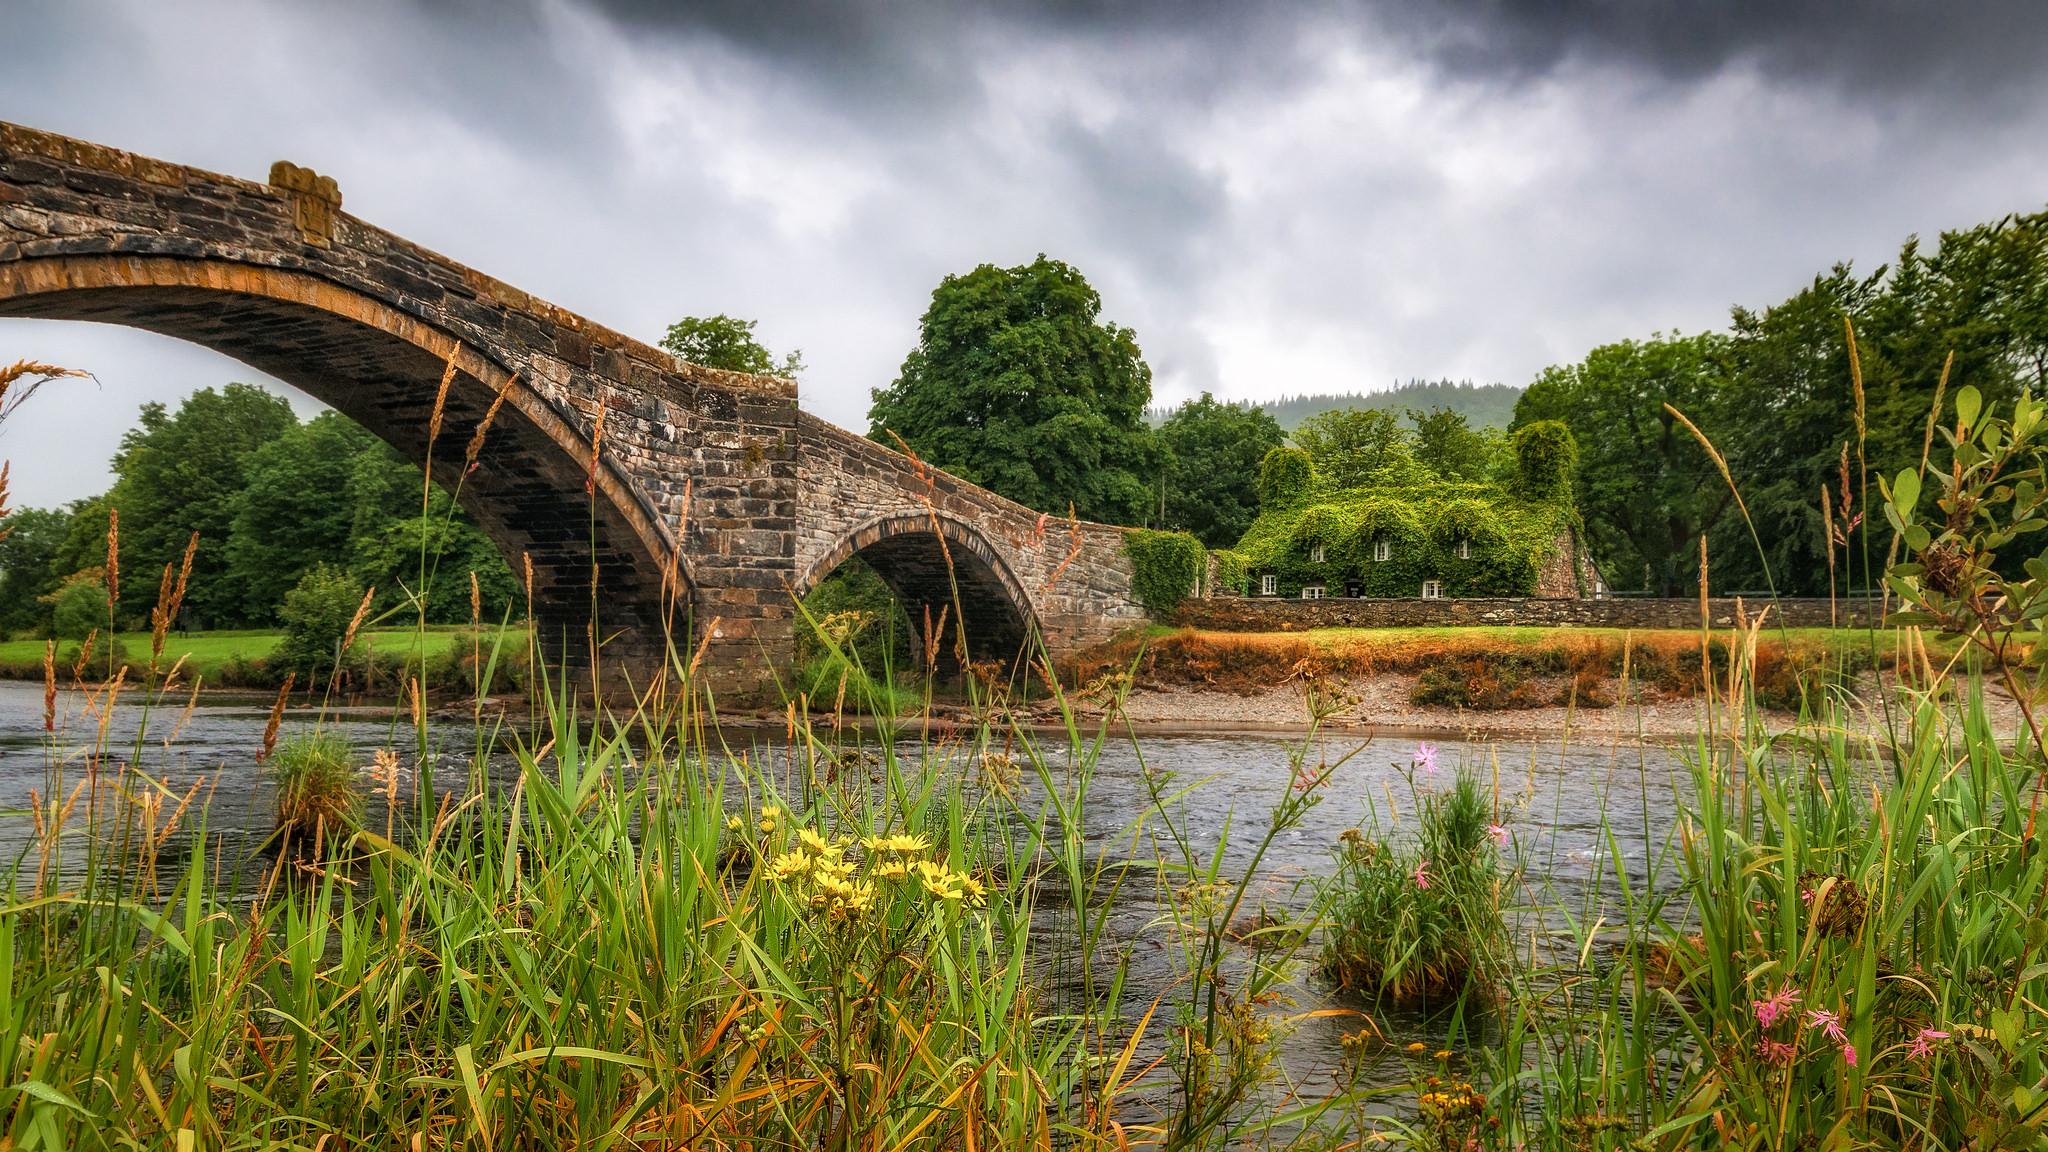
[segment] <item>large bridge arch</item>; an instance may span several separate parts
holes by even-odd
[[[686,610],[696,637],[689,654],[724,688],[755,686],[791,654],[797,594],[857,549],[873,553],[911,601],[944,606],[931,577],[951,557],[969,605],[970,640],[981,653],[1012,654],[1034,628],[1057,658],[1142,620],[1119,528],[1045,516],[798,410],[793,381],[706,369],[687,363],[343,213],[336,182],[283,162],[260,184],[0,122],[0,315],[101,321],[159,332],[213,348],[296,385],[357,421],[417,463],[427,460],[429,415],[443,367],[452,354],[458,369],[431,453],[434,479],[453,490],[515,565],[532,556],[536,616],[551,654],[580,665],[590,658],[588,635],[603,641],[603,664],[644,680],[665,664],[667,640],[684,638],[669,605]],[[499,394],[506,397],[472,472],[463,449]],[[682,586],[673,601],[663,593],[669,575]]]
[[[1010,660],[1030,655],[1025,646],[1035,627],[1036,614],[1028,592],[994,542],[978,528],[956,517],[932,511],[880,515],[857,527],[807,564],[793,591],[800,598],[852,556],[860,556],[889,587],[920,629],[927,615],[935,623],[951,612],[964,622],[970,660]],[[958,631],[949,623],[940,638],[942,661],[951,665]]]
[[[169,257],[94,255],[53,257],[0,264],[0,316],[91,321],[144,329],[209,347],[284,380],[359,423],[454,493],[519,574],[533,561],[537,625],[550,651],[580,656],[591,615],[593,565],[605,592],[597,619],[606,632],[660,632],[664,569],[675,564],[678,610],[691,606],[688,564],[677,556],[672,535],[633,483],[602,455],[593,470],[591,435],[572,426],[492,354],[371,297],[299,272]],[[439,381],[451,356],[456,363],[435,441],[428,438]],[[473,461],[468,458],[469,443],[501,392],[504,398]]]

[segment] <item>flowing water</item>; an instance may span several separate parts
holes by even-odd
[[[1397,836],[1413,831],[1414,789],[1445,785],[1462,765],[1497,797],[1496,811],[1529,878],[1519,923],[1525,947],[1543,957],[1545,934],[1562,926],[1565,911],[1584,924],[1612,911],[1618,871],[1640,892],[1669,848],[1682,763],[1666,748],[1614,742],[1469,742],[1433,737],[1341,731],[1316,737],[1307,764],[1344,760],[1305,819],[1271,843],[1244,909],[1306,907],[1306,883],[1329,873],[1341,832],[1373,823]],[[269,716],[270,699],[209,697],[185,715],[183,699],[145,713],[128,698],[105,719],[78,693],[60,694],[57,721],[65,747],[79,749],[55,764],[49,756],[41,685],[0,681],[0,807],[16,814],[0,822],[0,867],[20,859],[29,875],[36,865],[31,803],[77,796],[72,822],[79,825],[88,806],[129,804],[110,783],[132,762],[166,787],[165,814],[198,785],[184,828],[197,827],[203,814],[222,896],[247,899],[261,889],[276,858],[262,850],[272,830],[273,795],[255,762]],[[1107,740],[1095,766],[1084,822],[1091,858],[1142,863],[1181,859],[1163,815],[1182,830],[1195,856],[1205,864],[1223,843],[1221,875],[1240,876],[1268,828],[1272,806],[1287,790],[1302,734],[1205,731]],[[1156,998],[1171,1000],[1180,975],[1172,951],[1167,886],[1154,871],[1131,869],[1110,905],[1109,941],[1131,951],[1124,1011],[1133,1017]],[[1290,1082],[1306,1086],[1325,1078],[1338,1059],[1340,1037],[1361,1027],[1359,1016],[1334,1015],[1307,1020],[1281,1043],[1281,1063]],[[388,711],[344,711],[319,721],[364,748],[400,747],[409,779],[421,768],[409,728],[395,727]],[[463,787],[477,740],[472,723],[430,724],[428,765],[440,790]],[[1444,1040],[1444,1017],[1381,1010],[1373,1015],[1397,1042]],[[1296,1007],[1365,1010],[1367,1005],[1306,973],[1295,983]],[[778,729],[726,733],[733,747],[762,746],[772,754],[783,733]],[[1041,956],[1074,951],[1059,929],[1047,929],[1038,942]],[[288,709],[283,736],[317,721],[315,709]],[[160,868],[176,867],[180,838],[167,839]],[[1064,738],[1040,736],[1057,764],[1065,758]],[[1425,743],[1436,748],[1434,773],[1416,765]],[[63,871],[74,877],[83,860],[74,846]],[[1153,792],[1179,796],[1161,812]],[[509,756],[493,756],[494,771],[509,771]]]

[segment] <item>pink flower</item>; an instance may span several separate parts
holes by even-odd
[[[1923,1028],[1918,1033],[1912,1046],[1909,1050],[1909,1056],[1916,1058],[1924,1058],[1930,1055],[1933,1049],[1929,1042],[1943,1040],[1949,1038],[1951,1033],[1930,1028]]]
[[[1437,748],[1429,743],[1422,743],[1417,746],[1412,758],[1414,764],[1423,768],[1428,774],[1433,776],[1437,770]]]
[[[1853,1045],[1845,1044],[1843,1048],[1843,1053],[1845,1061],[1851,1067],[1857,1066],[1857,1054]]]
[[[1509,841],[1510,835],[1506,828],[1497,824],[1488,824],[1487,833],[1498,845],[1504,845]]]
[[[1772,1027],[1780,1017],[1790,1014],[1793,1010],[1792,1005],[1800,1001],[1800,993],[1788,984],[1766,999],[1756,1002],[1753,1007],[1759,1026]]]
[[[1838,1014],[1832,1011],[1810,1010],[1807,1014],[1807,1026],[1820,1029],[1828,1039],[1838,1043],[1843,1042],[1845,1037]]]
[[[1756,1049],[1757,1055],[1768,1063],[1776,1065],[1783,1065],[1790,1062],[1794,1053],[1793,1046],[1788,1043],[1767,1039],[1759,1042]]]
[[[1428,859],[1422,859],[1413,873],[1413,877],[1418,888],[1422,890],[1429,890],[1429,878],[1427,874],[1429,863]]]

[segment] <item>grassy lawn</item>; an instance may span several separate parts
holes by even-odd
[[[252,661],[266,656],[284,635],[277,630],[224,630],[195,632],[183,637],[174,633],[166,638],[162,664],[166,668],[185,656],[187,668],[210,678],[222,664],[237,654]],[[391,654],[413,651],[420,644],[428,656],[444,653],[462,630],[454,627],[435,627],[420,635],[414,629],[369,631],[362,634],[378,653]],[[0,663],[40,663],[44,657],[45,641],[36,639],[0,642]],[[126,646],[130,661],[147,659],[152,636],[147,632],[121,633],[118,638]],[[524,644],[524,629],[509,630],[505,644],[514,648]],[[485,633],[487,644],[492,633],[488,628]],[[59,647],[74,647],[73,641]]]

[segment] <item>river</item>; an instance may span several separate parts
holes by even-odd
[[[1413,829],[1413,788],[1446,785],[1462,764],[1497,796],[1497,816],[1528,876],[1548,879],[1523,889],[1522,938],[1557,926],[1560,906],[1585,923],[1611,909],[1616,863],[1638,889],[1648,883],[1654,861],[1667,851],[1677,813],[1673,777],[1684,768],[1667,749],[1634,743],[1564,744],[1558,740],[1497,742],[1343,731],[1317,737],[1307,759],[1311,765],[1349,756],[1320,791],[1321,801],[1271,845],[1255,879],[1251,904],[1301,908],[1300,882],[1327,874],[1342,832],[1374,821],[1398,834]],[[1115,861],[1157,859],[1161,826],[1144,773],[1171,772],[1185,794],[1169,811],[1205,862],[1228,833],[1221,870],[1226,877],[1241,876],[1291,776],[1291,755],[1307,737],[1280,731],[1202,732],[1109,739],[1097,761],[1084,822],[1092,856]],[[255,851],[271,831],[272,793],[255,764],[272,702],[254,697],[207,696],[186,714],[183,698],[152,708],[139,744],[140,692],[130,692],[104,727],[83,693],[60,693],[57,721],[70,748],[102,747],[109,761],[135,761],[178,797],[201,785],[184,824],[195,827],[202,812],[224,870],[217,885],[224,896],[248,898],[259,888],[271,859]],[[54,765],[47,751],[42,686],[0,681],[0,805],[16,814],[0,824],[0,862],[33,858],[32,794],[47,801],[53,783],[67,796],[95,763],[83,750]],[[1157,882],[1142,876],[1123,885],[1110,909],[1110,943],[1130,948],[1129,1016],[1177,986],[1165,901]],[[1359,1018],[1339,1015],[1306,1020],[1281,1042],[1281,1067],[1296,1084],[1314,1083],[1336,1062],[1341,1034],[1360,1028]],[[363,710],[325,717],[361,749],[403,745],[408,769],[414,768],[409,730],[395,730],[388,712]],[[440,787],[462,787],[475,738],[471,723],[432,723],[430,744],[441,752]],[[1383,1012],[1376,1016],[1396,1041],[1442,1042],[1444,1020],[1419,1013]],[[1293,984],[1298,1009],[1368,1007],[1306,973]],[[779,728],[728,731],[734,745],[776,746],[784,734]],[[315,709],[292,708],[285,715],[284,735],[318,720]],[[1414,766],[1425,743],[1436,750],[1434,775]],[[1038,947],[1072,952],[1071,942],[1046,931]],[[1039,735],[1040,743],[1064,757],[1064,739]],[[101,803],[118,803],[104,788]]]

